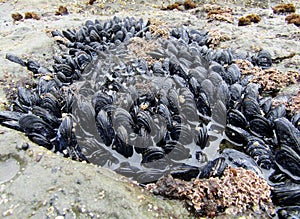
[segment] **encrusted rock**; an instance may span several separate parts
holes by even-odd
[[[263,90],[267,92],[276,93],[282,88],[295,83],[300,80],[299,72],[295,71],[288,71],[284,73],[275,68],[263,69],[262,69],[258,67],[251,67],[251,64],[244,60],[245,61],[237,61],[241,69],[242,74],[245,75],[253,75],[253,77],[249,80],[252,82],[257,83],[261,85]]]
[[[185,200],[188,206],[191,206],[199,216],[204,216],[213,217],[221,214],[232,215],[236,215],[244,213],[247,211],[253,212],[254,215],[274,214],[274,207],[270,198],[271,188],[266,181],[258,177],[254,172],[240,168],[234,168],[230,167],[224,171],[224,175],[220,178],[196,179],[194,181],[188,182],[182,180],[176,179],[169,175],[162,178],[155,184],[150,184],[146,187],[155,194],[158,194],[167,197]]]
[[[224,21],[229,23],[233,23],[233,12],[232,8],[228,7],[222,7],[219,5],[215,5],[205,4],[203,7],[204,11],[208,13],[207,14],[208,21],[218,20],[219,21]]]

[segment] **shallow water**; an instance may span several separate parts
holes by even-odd
[[[11,180],[17,175],[20,169],[20,165],[18,161],[13,157],[9,156],[1,156],[0,159],[0,184],[2,184]]]

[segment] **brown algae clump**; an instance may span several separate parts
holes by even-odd
[[[250,25],[253,21],[253,23],[257,23],[261,21],[261,17],[259,15],[255,14],[249,14],[249,15],[241,17],[238,22],[238,26],[245,26]]]
[[[184,2],[176,2],[167,6],[168,7],[163,7],[160,9],[165,10],[172,10],[176,9],[182,11],[183,9],[187,10],[196,8],[197,6],[193,1],[189,0],[185,0]]]
[[[34,12],[26,12],[24,16],[25,19],[31,19],[40,20],[40,16]]]
[[[292,13],[294,14],[287,15],[285,19],[285,21],[289,24],[293,24],[299,27],[300,25],[300,15],[298,14]]]
[[[68,10],[67,7],[63,6],[59,6],[58,11],[55,12],[55,15],[67,15],[68,14]]]
[[[16,13],[11,14],[12,19],[15,21],[19,21],[23,19],[23,16],[19,13],[18,12]]]
[[[288,13],[292,13],[296,12],[296,8],[294,4],[290,3],[286,4],[279,4],[272,8],[273,9],[273,13],[278,14]]]
[[[213,217],[219,214],[234,215],[242,214],[249,211],[253,211],[254,214],[260,214],[258,215],[266,214],[265,210],[273,215],[274,209],[270,196],[271,192],[271,188],[266,181],[258,177],[254,172],[240,168],[234,168],[230,167],[224,171],[224,175],[220,178],[216,178],[212,177],[208,179],[195,179],[194,181],[188,182],[174,178],[170,175],[162,178],[155,184],[151,184],[146,187],[153,193],[171,198],[181,199],[186,201],[187,205],[193,208],[198,216],[203,216]]]

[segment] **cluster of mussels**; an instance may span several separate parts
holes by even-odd
[[[258,84],[250,83],[251,76],[242,78],[239,67],[234,62],[238,59],[247,59],[257,66],[268,69],[273,63],[268,51],[262,51],[256,54],[244,56],[229,49],[212,50],[209,46],[209,32],[178,28],[171,31],[169,39],[160,39],[156,36],[151,36],[148,22],[127,17],[123,19],[115,17],[107,22],[87,21],[84,26],[77,30],[53,31],[52,34],[64,50],[61,56],[54,57],[54,63],[52,67],[47,68],[32,60],[25,61],[13,55],[7,55],[8,59],[25,67],[32,72],[37,82],[35,86],[18,87],[17,98],[13,101],[10,110],[0,112],[0,121],[2,125],[24,132],[33,142],[73,159],[90,162],[110,168],[141,183],[153,182],[165,174],[186,180],[193,178],[207,178],[213,176],[221,176],[227,165],[249,169],[266,179],[273,187],[273,201],[281,207],[280,214],[284,217],[290,215],[300,215],[300,193],[300,113],[287,115],[284,105],[272,107],[272,97],[261,97],[261,89]],[[133,37],[141,37],[146,41],[159,40],[160,47],[148,53],[152,60],[150,65],[145,59],[133,56],[127,47]]]

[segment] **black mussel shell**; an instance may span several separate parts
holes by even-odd
[[[249,123],[250,129],[253,134],[258,136],[259,137],[263,137],[272,138],[273,134],[274,136],[273,129],[273,128],[270,122],[264,117],[260,115],[255,115],[251,121]]]
[[[199,174],[199,167],[197,167],[185,164],[182,164],[182,165],[172,168],[171,172],[170,173],[174,178],[178,178],[184,180],[189,181],[194,178],[196,178]]]
[[[276,119],[280,118],[285,117],[286,113],[286,109],[284,105],[282,104],[280,105],[279,105],[273,108],[267,113],[266,117],[272,124]]]
[[[148,148],[143,152],[142,157],[142,162],[140,163],[148,163],[159,160],[165,157],[165,153],[162,148],[158,147],[150,147]]]
[[[260,50],[256,56],[252,58],[252,63],[262,68],[263,69],[270,68],[272,64],[272,58],[269,52],[265,50],[262,50],[261,52]]]
[[[264,114],[268,114],[271,109],[272,105],[272,98],[270,97],[265,97],[260,99],[259,98],[259,103],[260,107],[264,113]]]
[[[104,110],[100,110],[100,111],[97,115],[96,119],[96,123],[97,129],[103,142],[106,146],[110,146],[114,138],[115,134],[115,132],[112,126],[111,120],[110,119],[108,115]]]
[[[273,202],[278,205],[281,206],[300,206],[300,185],[295,183],[289,182],[282,184],[277,184],[273,186],[273,189],[271,193]]]
[[[244,98],[242,102],[242,111],[241,111],[249,122],[252,118],[253,120],[253,116],[257,115],[261,115],[260,107],[257,101],[257,100],[252,97],[246,97],[248,98]]]
[[[227,137],[232,141],[237,144],[241,145],[245,145],[248,141],[249,135],[250,137],[250,133],[243,129],[238,127],[233,126],[229,124],[229,125],[226,126],[225,131]]]
[[[26,134],[35,133],[40,134],[44,136],[48,139],[52,139],[55,135],[55,133],[52,127],[46,122],[39,117],[35,115],[31,114],[29,114],[22,116],[19,120],[19,124]]]
[[[275,129],[276,135],[278,139],[279,145],[284,145],[290,147],[296,152],[299,154],[300,154],[300,131],[294,127],[294,125],[289,121],[285,118],[279,118],[274,121],[275,125]]]
[[[225,159],[226,158],[220,157],[211,161],[207,161],[209,162],[205,165],[201,167],[200,166],[200,171],[198,177],[201,178],[219,177],[223,174],[224,171],[227,166],[227,162],[226,164]]]
[[[228,165],[234,167],[239,167],[243,168],[247,170],[251,170],[257,174],[258,176],[262,176],[262,172],[261,170],[255,161],[249,156],[244,153],[241,152],[234,149],[227,148],[222,151],[221,156],[225,158]]]
[[[202,123],[202,124],[197,127],[196,130],[198,131],[196,136],[195,137],[195,141],[198,146],[200,146],[201,149],[204,149],[208,144],[209,137],[207,127],[206,125]]]
[[[180,143],[176,141],[168,140],[165,145],[161,147],[164,149],[164,150],[169,159],[177,161],[183,160],[189,158],[190,154],[190,150]]]
[[[299,130],[300,130],[300,112],[296,113],[292,116],[291,121],[294,126]]]
[[[280,150],[276,152],[275,156],[275,160],[277,165],[281,171],[285,173],[294,180],[298,182],[300,182],[300,154],[295,151],[291,148],[287,146],[284,145]]]
[[[226,116],[227,122],[227,124],[229,124],[233,126],[238,127],[245,129],[249,128],[248,127],[248,122],[244,115],[239,111],[235,109],[230,109],[227,113],[227,118]]]
[[[128,135],[127,131],[124,126],[123,127],[122,125],[118,127],[116,131],[116,135],[115,139],[114,144],[112,147],[112,149],[116,150],[117,152],[121,154],[125,157],[127,158],[132,156],[133,154],[133,146],[129,145],[129,142]]]
[[[245,149],[246,153],[252,157],[260,167],[270,170],[269,169],[274,166],[273,165],[274,162],[273,153],[270,146],[266,144],[265,143],[264,141],[259,138],[255,137],[251,137],[250,139],[249,137],[248,143],[245,147]]]

